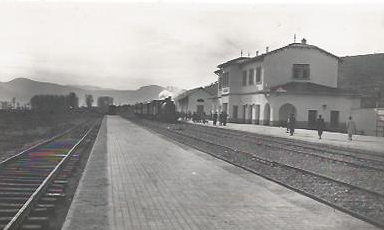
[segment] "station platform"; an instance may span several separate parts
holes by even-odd
[[[294,230],[372,230],[377,228],[373,226],[311,199],[209,155],[170,140],[136,125],[129,121],[117,116],[105,116],[84,173],[62,229],[67,230],[129,230],[256,230],[272,230],[277,229]]]
[[[238,130],[265,135],[274,136],[283,138],[294,139],[314,143],[327,145],[348,148],[379,153],[384,154],[384,137],[369,136],[361,135],[353,135],[353,140],[351,141],[348,140],[348,134],[335,132],[325,131],[323,132],[322,139],[319,140],[317,130],[295,129],[295,132],[293,136],[289,136],[289,133],[286,133],[286,127],[278,127],[261,125],[249,124],[227,123],[227,126],[214,126],[219,128],[232,129]],[[207,121],[209,122],[205,124],[199,123],[194,123],[195,124],[209,126],[213,126],[212,121]],[[189,123],[193,123],[192,121],[186,121]]]

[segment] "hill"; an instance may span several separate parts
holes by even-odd
[[[37,81],[26,78],[17,78],[7,82],[0,82],[0,101],[11,101],[14,96],[21,105],[29,102],[31,97],[38,94],[47,94],[66,95],[73,91],[78,96],[80,105],[85,105],[85,94],[92,94],[96,103],[97,97],[104,96],[110,96],[114,98],[115,104],[133,104],[137,102],[149,101],[153,99],[157,99],[160,93],[165,90],[174,90],[178,88],[174,87],[164,87],[156,85],[143,86],[136,90],[123,90],[107,89],[91,86],[62,85],[46,82]]]
[[[344,89],[352,90],[357,92],[363,95],[362,106],[365,107],[374,107],[378,99],[380,102],[380,106],[384,106],[384,52],[379,54],[373,54],[341,57],[341,61],[339,65],[338,82],[338,87]]]

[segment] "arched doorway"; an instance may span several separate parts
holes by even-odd
[[[279,120],[280,126],[285,126],[289,116],[292,114],[296,115],[296,107],[289,103],[285,103],[287,104],[282,105],[279,110]]]
[[[264,123],[263,121],[264,125],[270,125],[270,106],[268,102],[266,105],[265,103],[264,110],[264,119],[263,117]]]

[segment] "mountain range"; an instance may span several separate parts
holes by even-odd
[[[20,105],[27,104],[34,95],[44,94],[65,95],[69,94],[70,92],[74,92],[79,98],[79,105],[85,105],[85,95],[89,94],[93,95],[95,105],[99,96],[109,96],[114,98],[114,103],[118,105],[121,104],[132,104],[139,102],[149,101],[154,99],[158,99],[160,93],[169,91],[173,95],[180,93],[184,90],[172,86],[166,87],[155,85],[150,85],[141,87],[135,90],[120,90],[98,87],[87,85],[62,85],[53,83],[36,81],[26,78],[16,78],[8,82],[0,82],[0,101],[12,101],[13,96]]]

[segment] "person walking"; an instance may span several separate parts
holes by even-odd
[[[213,124],[215,127],[217,122],[218,116],[217,112],[216,111],[213,115]]]
[[[294,136],[293,135],[295,129],[296,117],[295,119],[294,114],[291,114],[290,118],[289,119],[289,124],[290,136]]]
[[[322,119],[322,115],[319,115],[317,121],[317,129],[319,138],[320,140],[323,133],[325,127],[325,123],[323,117]]]
[[[348,134],[348,140],[352,141],[352,138],[353,134],[357,133],[356,132],[356,125],[354,121],[353,122],[351,115],[346,123],[347,130]]]

